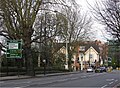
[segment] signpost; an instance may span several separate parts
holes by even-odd
[[[20,40],[8,40],[7,43],[7,48],[6,57],[9,58],[22,58],[22,41]]]
[[[7,49],[6,54],[6,58],[15,58],[17,61],[17,59],[21,59],[22,57],[22,41],[20,40],[8,40],[7,43]],[[18,62],[18,77],[20,73],[20,62]],[[8,74],[8,64],[7,66],[7,76]],[[7,63],[8,63],[8,62],[7,61]]]

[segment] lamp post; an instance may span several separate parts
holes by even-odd
[[[92,48],[89,48],[89,68],[91,66],[90,63],[90,56],[91,58],[90,54],[91,56],[90,51],[91,53],[90,49]]]
[[[81,55],[81,72],[83,69],[83,53],[79,54]]]
[[[68,69],[68,48],[67,37],[66,39],[66,58],[65,69]]]
[[[45,59],[43,60],[44,66],[44,75],[46,75],[46,60]]]

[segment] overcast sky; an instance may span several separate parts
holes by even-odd
[[[103,25],[99,24],[99,22],[96,21],[94,21],[94,24],[93,24],[92,29],[95,32],[95,35],[96,37],[95,40],[97,39],[97,40],[106,41],[106,38],[105,37],[108,37],[108,35],[106,35],[106,32],[104,31],[104,26]],[[89,6],[88,3],[94,7],[94,3],[95,3],[95,1],[97,1],[97,0],[76,0],[76,1],[79,5],[81,5],[81,8],[82,8],[83,12],[91,13],[89,8],[88,8]],[[89,2],[87,3],[87,2]],[[99,0],[100,1],[100,0]],[[89,15],[90,15],[90,14]],[[91,14],[92,15],[92,14]]]

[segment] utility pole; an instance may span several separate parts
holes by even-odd
[[[92,58],[91,53],[91,47],[89,47],[89,68],[91,65],[91,56]]]
[[[89,68],[90,66],[90,47],[89,49]]]
[[[65,69],[68,69],[68,48],[67,37],[66,38],[66,60]]]

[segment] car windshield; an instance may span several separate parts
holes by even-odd
[[[87,68],[90,69],[92,69],[92,67]]]
[[[101,69],[105,69],[105,67],[100,67]]]

